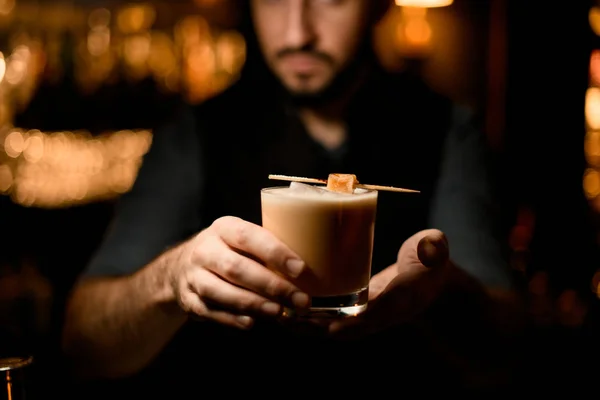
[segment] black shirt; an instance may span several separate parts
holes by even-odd
[[[114,219],[101,245],[83,276],[116,276],[130,274],[143,267],[162,252],[203,229],[221,216],[232,215],[260,224],[260,188],[274,185],[267,175],[274,174],[326,178],[330,172],[354,173],[361,182],[418,189],[419,195],[383,192],[379,194],[373,261],[373,274],[392,264],[403,241],[417,231],[428,228],[440,228],[448,237],[452,260],[486,285],[510,287],[510,276],[497,224],[498,213],[489,172],[489,155],[485,138],[473,125],[471,112],[432,91],[420,81],[408,76],[380,71],[371,77],[355,97],[348,114],[348,140],[333,153],[311,138],[283,96],[261,93],[259,84],[239,82],[220,95],[197,106],[184,106],[177,120],[155,133],[152,146],[145,158],[133,188],[120,199]],[[315,341],[298,338],[273,325],[259,323],[248,333],[204,323],[190,322],[149,370],[162,371],[160,375],[165,382],[164,370],[175,372],[184,360],[210,364],[211,372],[223,368],[250,368],[255,360],[304,360],[323,369],[328,365],[324,360],[344,360],[345,346],[331,343],[315,348]],[[372,340],[352,345],[353,350],[367,356],[390,341]],[[196,369],[181,368],[194,376]],[[319,364],[314,363],[316,352],[320,352]]]

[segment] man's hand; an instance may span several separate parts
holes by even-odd
[[[418,232],[403,243],[399,251],[396,263],[372,277],[369,287],[369,304],[366,311],[357,317],[333,321],[329,326],[329,333],[340,338],[354,338],[377,332],[394,325],[410,321],[426,309],[441,295],[450,267],[448,242],[444,234],[438,230],[431,229]]]
[[[276,318],[280,316],[283,305],[296,308],[306,308],[310,303],[309,297],[285,277],[296,278],[306,266],[297,255],[268,231],[259,226],[234,217],[224,217],[217,220],[209,227],[182,245],[179,255],[169,273],[170,283],[180,306],[184,311],[201,320],[210,320],[229,326],[245,329],[251,327],[256,316]]]

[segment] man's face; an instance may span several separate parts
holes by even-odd
[[[253,21],[260,48],[269,67],[291,93],[300,96],[310,96],[324,92],[340,72],[351,62],[363,40],[367,27],[369,0],[251,0]]]

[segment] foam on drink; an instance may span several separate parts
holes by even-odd
[[[352,193],[346,193],[332,190],[325,186],[317,186],[299,182],[291,182],[287,191],[282,191],[282,194],[294,196],[295,195],[308,195],[329,196],[336,199],[343,198],[347,198],[347,196],[354,194],[363,194],[368,192],[368,190],[360,188],[354,188]]]

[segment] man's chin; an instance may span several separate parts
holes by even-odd
[[[322,76],[317,77],[315,76],[304,79],[295,76],[288,79],[281,78],[280,81],[294,103],[299,106],[310,107],[318,107],[331,101],[338,99],[344,92],[347,86],[345,81],[328,77]]]
[[[314,85],[308,86],[304,85],[287,85],[283,84],[286,90],[295,103],[304,105],[308,105],[321,103],[324,97],[327,97],[326,94],[328,90],[328,85]]]
[[[287,84],[283,84],[289,93],[295,96],[314,96],[319,94],[325,91],[328,86],[324,84],[314,85],[309,85]]]

